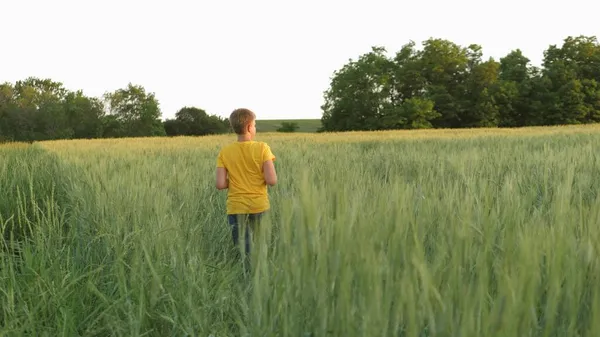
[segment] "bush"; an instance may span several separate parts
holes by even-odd
[[[299,127],[297,123],[295,122],[282,122],[280,127],[276,130],[279,132],[295,132]]]

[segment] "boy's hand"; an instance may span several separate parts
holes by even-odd
[[[216,176],[216,188],[219,190],[227,189],[228,187],[227,171],[225,168],[221,167],[217,167]]]

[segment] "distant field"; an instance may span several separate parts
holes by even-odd
[[[0,146],[0,223],[5,239],[0,242],[0,336],[249,336],[282,337],[393,336],[397,337],[512,336],[598,336],[600,326],[600,282],[600,125],[512,129],[420,130],[307,134],[259,133],[256,139],[268,142],[277,158],[278,184],[269,190],[272,208],[255,234],[251,274],[245,276],[232,241],[225,213],[226,192],[214,189],[215,157],[222,146],[236,140],[231,134],[218,136],[57,141]]]
[[[257,120],[257,132],[276,132],[283,122],[294,122],[298,124],[299,128],[296,132],[304,132],[309,133],[316,132],[321,126],[321,121],[318,119],[298,119],[296,120]]]

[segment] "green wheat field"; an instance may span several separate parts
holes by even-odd
[[[256,140],[267,141],[277,157],[278,185],[270,189],[272,208],[255,237],[251,272],[246,275],[233,245],[225,214],[226,192],[215,189],[215,159],[220,147],[234,140],[234,136],[62,141],[0,146],[0,223],[3,233],[0,251],[0,336],[323,336],[600,336],[600,125],[517,129],[444,130],[325,134],[259,134]]]

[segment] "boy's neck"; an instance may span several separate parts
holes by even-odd
[[[238,142],[242,142],[251,141],[252,139],[251,135],[249,134],[245,134],[243,135],[239,135],[237,136]]]

